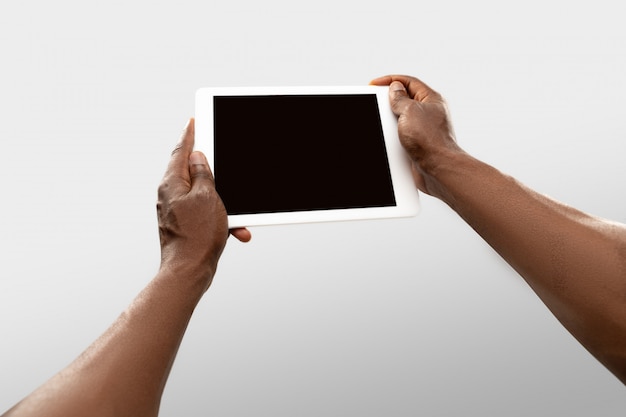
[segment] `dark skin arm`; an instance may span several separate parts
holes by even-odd
[[[474,229],[520,274],[557,318],[578,341],[626,385],[626,225],[595,217],[553,200],[530,189],[509,176],[467,154],[457,144],[445,101],[442,96],[413,76],[391,75],[372,80],[373,85],[390,85],[389,95],[393,111],[398,117],[398,127],[400,139],[412,160],[415,181],[418,189],[444,201]]]
[[[199,152],[192,152],[194,141],[194,122],[190,119],[176,148],[159,189],[157,205],[161,246],[161,266],[155,277],[104,334],[100,337],[72,363],[3,415],[9,417],[46,416],[50,417],[95,416],[157,416],[162,394],[179,346],[195,307],[211,283],[229,234],[225,209],[215,190],[212,175],[205,156]],[[243,242],[251,239],[248,229],[234,229],[229,232]]]

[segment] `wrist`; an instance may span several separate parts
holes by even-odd
[[[442,152],[437,159],[433,159],[428,174],[424,175],[428,187],[432,190],[431,194],[444,202],[463,217],[465,217],[468,205],[472,206],[478,201],[489,201],[493,199],[493,190],[497,188],[503,191],[510,187],[509,177],[504,175],[494,167],[475,158],[469,154],[459,149],[458,151]]]
[[[179,237],[165,242],[162,241],[161,248],[161,259],[160,270],[169,274],[175,274],[179,280],[184,279],[190,281],[198,282],[204,285],[205,290],[208,288],[215,273],[219,259],[224,247],[223,243],[217,246],[202,239],[191,239],[183,237]]]
[[[203,264],[182,259],[173,258],[175,259],[163,259],[156,277],[161,281],[168,281],[181,290],[186,292],[203,294],[208,289],[212,282],[213,277],[215,273],[215,267],[208,267]]]
[[[447,203],[453,196],[452,183],[458,178],[462,178],[471,172],[472,166],[477,160],[457,146],[451,147],[441,147],[425,154],[420,158],[413,161],[415,165],[422,176],[427,193]]]

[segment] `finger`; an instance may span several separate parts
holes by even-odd
[[[194,151],[189,156],[189,175],[191,183],[191,189],[205,189],[214,188],[214,179],[205,155],[199,151]]]
[[[248,242],[250,241],[252,237],[251,233],[248,229],[244,228],[232,228],[234,229],[230,229],[230,234],[234,236],[237,239],[242,242]]]
[[[167,168],[158,190],[159,200],[167,199],[167,196],[186,194],[190,189],[189,164],[189,155],[193,149],[194,137],[194,119],[189,119],[173,152]]]
[[[411,105],[417,105],[408,95],[407,91],[402,83],[398,81],[393,81],[389,87],[389,97],[391,108],[393,112],[397,117],[404,113],[407,107]]]
[[[377,78],[371,81],[370,84],[375,85],[390,85],[394,82],[397,81],[403,84],[409,96],[413,99],[422,102],[441,101],[441,95],[431,88],[425,83],[415,77],[404,75],[389,75]]]
[[[381,76],[383,77],[378,77],[370,81],[369,84],[372,85],[382,86],[386,86],[390,85],[393,80],[390,76]]]
[[[167,170],[166,175],[171,175],[189,181],[189,169],[188,167],[190,155],[193,149],[194,144],[195,128],[194,118],[190,118],[187,123],[176,146],[172,152],[172,155]]]

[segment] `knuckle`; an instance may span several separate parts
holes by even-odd
[[[209,171],[205,169],[201,169],[203,170],[195,170],[190,174],[192,178],[197,179],[206,179],[212,181],[213,181],[213,177]]]
[[[194,193],[193,194],[196,199],[203,202],[202,204],[206,204],[206,202],[210,202],[214,200],[216,200],[217,194],[214,190],[214,188],[212,187],[201,187],[203,188],[198,188],[194,189]]]
[[[183,146],[183,144],[182,143],[178,143],[172,151],[171,154],[173,156],[177,155],[182,150]]]
[[[406,115],[410,119],[411,119],[417,116],[422,113],[422,108],[420,104],[414,100],[405,100],[400,106],[400,113]]]
[[[171,189],[171,185],[169,180],[166,176],[159,185],[157,191],[158,196],[159,200],[162,200],[166,198],[166,197],[169,193]]]

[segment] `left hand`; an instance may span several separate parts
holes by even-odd
[[[205,282],[207,289],[216,270],[219,258],[225,246],[229,233],[227,222],[227,214],[221,199],[215,190],[214,179],[205,155],[198,151],[193,151],[194,141],[194,120],[190,119],[182,134],[181,139],[172,153],[172,157],[163,179],[159,187],[157,208],[161,249],[161,268],[183,269],[188,272],[198,273]],[[229,231],[239,240],[245,242],[250,240],[251,234],[247,229],[242,228]]]

